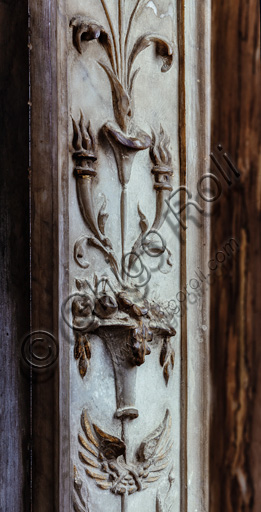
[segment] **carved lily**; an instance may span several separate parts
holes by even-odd
[[[128,184],[131,174],[131,170],[136,153],[149,148],[151,144],[151,137],[145,132],[141,130],[137,131],[134,135],[128,135],[120,130],[115,123],[109,122],[103,126],[103,130],[113,150],[117,164],[120,183],[123,187]]]
[[[108,122],[103,126],[103,130],[113,150],[117,164],[119,180],[122,185],[120,214],[121,222],[122,259],[124,262],[125,252],[125,241],[127,229],[127,185],[130,179],[133,162],[137,152],[149,148],[151,143],[151,138],[145,131],[137,131],[134,136],[128,135],[120,130],[115,123]],[[124,278],[125,276],[124,270],[122,270],[122,277]],[[122,263],[122,269],[124,265]]]

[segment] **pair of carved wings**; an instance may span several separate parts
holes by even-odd
[[[171,433],[171,416],[168,410],[167,410],[163,421],[140,445],[133,462],[126,462],[126,444],[120,439],[104,432],[98,427],[95,424],[91,425],[86,410],[84,410],[81,417],[82,433],[78,436],[80,446],[79,457],[88,476],[94,479],[98,487],[104,490],[109,490],[114,493],[119,495],[126,494],[131,494],[147,488],[149,484],[157,481],[160,477],[162,472],[168,465],[168,457],[172,445],[170,433]]]

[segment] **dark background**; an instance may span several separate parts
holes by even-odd
[[[211,512],[259,512],[261,501],[261,334],[260,235],[260,48],[260,28],[259,5],[257,0],[213,0],[212,21],[212,149],[221,142],[242,175],[230,187],[224,186],[222,195],[211,217],[212,227],[212,252],[214,256],[231,236],[239,241],[240,249],[236,258],[231,258],[225,272],[211,287],[211,371],[213,390],[211,426],[210,473],[210,494]],[[0,512],[29,511],[30,483],[29,381],[20,369],[20,342],[30,325],[29,178],[28,92],[27,3],[23,0],[0,0],[0,57],[1,69],[0,112],[1,226],[0,230],[1,258],[0,270],[1,296],[0,316],[1,320],[0,439],[1,468],[0,475]]]

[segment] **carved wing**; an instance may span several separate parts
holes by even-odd
[[[86,474],[95,480],[97,486],[104,490],[112,489],[113,486],[118,477],[120,467],[117,462],[118,457],[125,455],[126,447],[123,441],[104,432],[94,424],[91,424],[88,418],[86,410],[83,410],[81,418],[81,424],[84,435],[79,434],[78,438],[80,446],[85,450],[79,452],[79,457],[85,468]]]
[[[172,423],[170,412],[167,410],[163,421],[141,444],[137,453],[137,458],[139,462],[139,476],[141,480],[143,489],[146,489],[150,483],[156,482],[160,477],[163,470],[168,466],[169,462],[168,458],[173,443],[170,436]]]

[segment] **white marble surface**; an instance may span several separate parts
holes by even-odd
[[[69,377],[67,381],[69,414],[70,458],[71,489],[65,491],[73,497],[73,466],[76,466],[89,500],[85,510],[99,512],[106,510],[126,512],[142,511],[151,512],[198,512],[206,509],[207,471],[202,469],[206,452],[204,448],[205,416],[207,396],[203,397],[202,372],[206,369],[207,335],[202,334],[202,307],[190,309],[188,327],[189,352],[188,361],[188,383],[183,383],[183,390],[188,391],[188,484],[189,496],[187,509],[181,498],[181,487],[185,484],[184,469],[180,468],[182,436],[181,427],[182,401],[181,384],[181,319],[174,316],[173,325],[177,332],[171,343],[175,351],[175,365],[167,387],[159,361],[161,344],[154,342],[144,364],[137,368],[136,393],[136,406],[139,411],[139,418],[127,422],[125,432],[129,457],[133,459],[140,444],[162,421],[167,408],[172,413],[172,445],[169,464],[158,481],[150,485],[148,489],[130,495],[125,502],[108,490],[99,489],[92,478],[86,475],[78,455],[79,445],[77,437],[81,429],[80,423],[82,411],[86,407],[91,422],[109,434],[121,438],[121,422],[115,418],[116,399],[113,366],[104,342],[95,334],[90,334],[92,354],[86,376],[82,380],[74,354],[74,337],[72,329],[68,329],[62,354],[68,353]],[[97,64],[98,60],[108,64],[106,53],[96,41],[84,42],[86,49],[81,55],[73,45],[69,21],[76,15],[87,16],[108,28],[101,2],[73,0],[65,4],[61,2],[58,26],[63,34],[60,52],[60,72],[66,82],[67,98],[61,96],[60,105],[63,126],[67,125],[68,135],[67,148],[64,138],[60,136],[60,173],[68,182],[68,249],[69,259],[66,266],[69,277],[68,294],[76,292],[76,279],[92,281],[95,273],[100,277],[106,275],[115,285],[115,279],[102,254],[93,247],[88,249],[87,258],[90,264],[87,269],[81,268],[74,259],[74,244],[79,237],[92,235],[80,212],[73,170],[75,166],[72,156],[73,119],[78,122],[82,110],[86,120],[90,120],[94,133],[98,134],[103,124],[114,119],[110,82],[104,70]],[[179,110],[179,34],[177,4],[175,0],[144,2],[144,9],[138,16],[130,39],[131,43],[142,34],[149,32],[157,33],[173,42],[173,65],[167,73],[161,73],[162,60],[155,56],[155,47],[149,47],[138,56],[136,63],[141,69],[134,86],[134,107],[133,122],[150,135],[152,129],[159,134],[161,124],[170,139],[173,175],[173,191],[180,187]],[[186,4],[186,102],[188,178],[189,186],[195,187],[197,178],[204,169],[194,165],[202,156],[207,157],[208,142],[202,147],[202,136],[208,129],[208,120],[199,118],[201,102],[205,102],[198,84],[198,66],[194,41],[202,30],[199,26],[198,11],[193,5]],[[97,140],[97,178],[93,187],[94,206],[97,213],[105,193],[107,201],[106,211],[109,215],[106,225],[106,234],[110,239],[119,258],[121,253],[120,186],[115,158],[109,143],[99,136]],[[130,251],[139,231],[138,203],[151,225],[155,214],[155,195],[149,150],[143,150],[136,155],[127,189],[127,206],[128,216],[125,252]],[[180,283],[180,255],[179,226],[168,220],[159,230],[172,254],[173,265],[168,274],[158,271],[159,258],[143,257],[144,262],[151,270],[151,279],[148,286],[148,299],[159,303],[164,310],[186,283]],[[202,231],[190,231],[187,236],[188,273],[204,260],[206,254],[202,250]],[[118,39],[117,0],[106,1]],[[127,0],[122,2],[126,9],[127,20],[136,2]],[[163,504],[168,492],[170,469],[172,481],[170,505]],[[69,147],[68,168],[64,169],[64,153]],[[157,493],[163,506],[156,505]],[[201,49],[204,61],[205,44],[204,40]],[[202,493],[202,474],[205,479]]]

